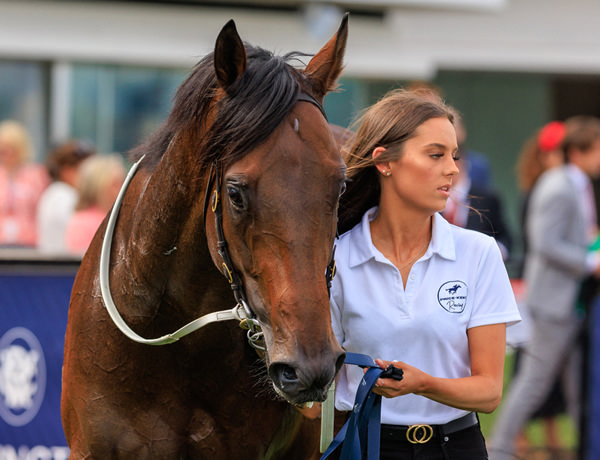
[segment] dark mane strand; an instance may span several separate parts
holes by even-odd
[[[360,174],[356,175],[353,179],[348,181],[346,190],[341,196],[338,211],[338,233],[341,235],[352,228],[361,221],[363,214],[372,207],[378,205],[380,196],[380,188],[378,180],[376,176],[377,170],[375,167],[362,169]]]
[[[286,63],[285,58],[277,56],[263,49],[245,44],[248,62],[247,70],[228,91],[231,97],[223,97],[218,104],[218,114],[211,129],[206,154],[202,161],[206,163],[219,160],[226,164],[233,163],[265,141],[283,120],[295,103],[300,86],[299,79],[301,74]]]
[[[308,87],[301,73],[287,62],[304,55],[296,52],[288,53],[283,58],[261,48],[245,44],[248,62],[246,71],[228,90],[228,94],[217,102],[212,118],[212,125],[207,133],[206,127],[212,101],[218,89],[213,64],[213,52],[206,56],[199,62],[177,91],[171,113],[163,125],[143,143],[131,151],[131,159],[136,160],[145,154],[147,158],[144,162],[145,167],[153,168],[158,164],[173,138],[181,130],[193,130],[206,133],[206,138],[198,148],[198,160],[204,168],[217,159],[226,165],[236,161],[265,141],[283,120],[296,102],[296,96],[301,87]]]

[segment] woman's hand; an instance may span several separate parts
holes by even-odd
[[[412,393],[419,394],[419,391],[426,387],[426,382],[430,375],[418,369],[403,362],[395,361],[388,361],[377,359],[374,361],[383,369],[387,368],[390,364],[403,370],[403,377],[401,381],[391,378],[379,378],[376,383],[373,392],[387,398],[391,398]]]
[[[468,329],[467,334],[469,341],[469,350],[471,361],[471,375],[458,378],[443,378],[435,377],[403,362],[394,362],[377,359],[376,363],[384,369],[390,364],[403,370],[404,378],[400,381],[389,378],[378,379],[373,390],[376,394],[389,398],[413,393],[452,407],[464,410],[489,413],[496,409],[500,401],[502,393],[506,327],[504,323],[495,324],[475,327]]]

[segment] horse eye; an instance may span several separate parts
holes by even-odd
[[[231,184],[227,185],[227,192],[229,199],[230,203],[238,210],[245,210],[246,206],[243,193],[239,186]]]
[[[343,182],[341,186],[341,187],[340,191],[339,196],[341,196],[345,193],[347,186],[346,182]]]

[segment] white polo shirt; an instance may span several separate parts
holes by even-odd
[[[338,239],[336,253],[336,275],[332,282],[331,305],[333,329],[338,341],[346,351],[366,354],[375,359],[400,360],[436,377],[451,378],[470,376],[470,358],[466,331],[472,327],[501,323],[516,323],[520,317],[502,257],[494,239],[482,233],[463,229],[450,224],[436,213],[433,222],[431,242],[425,254],[413,265],[404,290],[400,271],[374,247],[372,242],[369,223],[376,215],[377,207],[368,210],[359,224]],[[381,423],[401,425],[420,424],[443,424],[465,415],[467,411],[453,408],[413,394],[392,398],[383,398]],[[336,389],[336,407],[340,410],[352,410],[357,386],[364,373],[358,366],[344,365]]]

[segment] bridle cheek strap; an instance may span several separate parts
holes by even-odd
[[[212,195],[212,210],[215,217],[215,227],[217,238],[217,244],[218,252],[223,262],[221,271],[229,283],[238,307],[244,310],[245,314],[245,319],[239,324],[243,329],[247,329],[247,338],[251,346],[263,353],[266,349],[264,342],[264,335],[259,322],[247,303],[241,279],[232,262],[225,237],[223,227],[223,216],[221,195],[222,169],[220,165],[213,161],[211,168],[210,177],[205,197],[205,217],[208,210],[207,206],[213,183],[215,187],[214,192]]]
[[[263,333],[260,324],[255,315],[248,305],[244,292],[242,281],[235,268],[231,259],[223,229],[223,216],[221,194],[222,171],[220,166],[214,162],[211,167],[210,177],[207,188],[204,203],[206,216],[212,184],[215,188],[212,198],[212,208],[215,218],[215,225],[217,237],[217,242],[218,252],[222,259],[222,272],[228,281],[238,305],[244,308],[247,318],[240,324],[244,329],[248,329],[247,336],[249,343],[255,348],[262,351],[265,350]],[[325,275],[328,294],[329,296],[332,280],[335,275],[335,244],[332,250],[330,261],[326,269]]]

